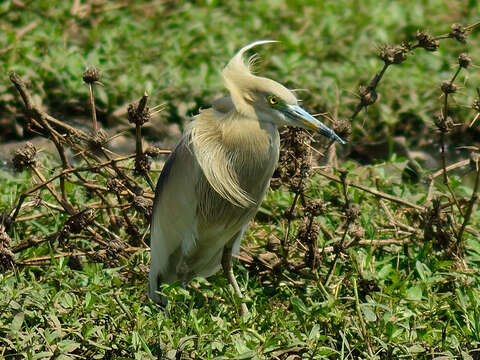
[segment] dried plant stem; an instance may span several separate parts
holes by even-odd
[[[413,208],[420,211],[425,211],[425,207],[415,204],[404,199],[390,194],[384,193],[372,188],[353,182],[349,182],[349,186],[362,190],[384,199],[401,204],[408,207]],[[339,177],[331,174],[320,169],[320,167],[311,167],[314,171],[331,180],[340,183],[342,182]]]
[[[467,226],[467,225],[470,220],[472,213],[474,205],[478,198],[478,193],[480,182],[480,167],[477,162],[477,169],[475,179],[474,186],[471,197],[469,201],[467,210],[465,215],[460,229],[457,236],[457,249],[458,251],[463,239],[463,235]]]
[[[441,158],[441,160],[443,173],[443,182],[447,187],[456,205],[459,212],[463,216],[462,210],[454,191],[451,187],[448,175],[445,145],[445,138],[447,131],[447,122],[449,117],[448,110],[449,110],[448,106],[449,92],[444,90],[444,102],[442,120],[441,118],[442,125],[439,127],[440,131]],[[451,87],[463,67],[459,66],[456,71],[449,83]]]
[[[334,271],[340,255],[343,250],[345,239],[348,233],[350,226],[354,221],[354,216],[348,215],[347,213],[346,225],[342,237],[338,246],[338,250],[336,252],[334,260],[327,274],[326,280],[324,286],[327,287],[333,276]],[[342,184],[343,191],[343,195],[345,200],[345,212],[348,212],[351,204],[350,199],[348,192],[348,187],[349,183],[347,179],[347,172],[345,171],[341,173],[340,180]]]
[[[92,83],[88,83],[89,91],[89,95],[91,110],[93,125],[93,132],[96,133],[98,129],[98,125],[97,121],[96,110],[94,94],[94,87],[93,89],[94,84]]]
[[[94,130],[92,136],[76,129],[48,115],[35,105],[22,79],[15,73],[10,74],[10,79],[17,89],[24,103],[26,111],[26,124],[30,130],[52,141],[56,147],[61,161],[62,170],[48,177],[42,173],[35,160],[36,149],[30,145],[19,151],[17,157],[18,169],[30,168],[40,182],[24,192],[18,197],[16,205],[9,213],[8,220],[13,222],[26,221],[43,216],[44,213],[18,217],[22,210],[43,205],[48,207],[47,212],[51,210],[69,214],[59,231],[49,234],[39,241],[33,237],[11,248],[17,253],[29,248],[48,242],[53,246],[76,247],[78,244],[67,244],[74,239],[83,239],[92,249],[86,252],[64,253],[46,257],[34,258],[18,263],[18,265],[48,265],[54,258],[64,256],[89,256],[92,261],[102,261],[109,266],[111,259],[117,257],[125,257],[131,249],[119,235],[121,230],[135,238],[142,237],[141,244],[146,248],[144,238],[148,232],[138,232],[138,228],[148,228],[149,202],[144,200],[153,198],[154,194],[144,191],[144,185],[128,174],[132,169],[122,166],[121,162],[141,156],[145,161],[145,155],[141,140],[141,131],[137,130],[138,146],[135,154],[120,156],[112,153],[113,158],[104,146],[109,140],[103,132],[98,131],[95,111],[93,90],[94,76],[98,75],[95,69],[87,69],[83,80],[89,84]],[[72,205],[71,201],[77,200],[67,194],[66,181],[71,177],[75,178],[69,183],[84,191],[78,200],[84,200],[86,195],[87,201]],[[41,199],[37,200],[25,201],[29,196],[40,193],[42,189],[47,189],[54,199],[53,204]],[[86,166],[72,166],[66,154],[67,147],[72,149]],[[101,176],[107,181],[105,186],[96,183],[97,176],[90,178],[88,174]],[[171,151],[154,149],[154,154],[169,153]],[[133,205],[134,200],[139,201],[139,208]],[[147,173],[149,186],[153,185]],[[147,215],[140,218],[139,214]],[[145,199],[138,199],[140,195]]]
[[[285,235],[282,242],[283,253],[283,257],[285,261],[287,260],[289,252],[289,244],[290,234],[291,222],[295,208],[297,204],[300,194],[299,192],[296,192],[293,201],[289,210],[286,217],[287,219],[286,230]]]
[[[76,212],[72,205],[68,202],[64,202],[62,198],[56,193],[52,186],[48,183],[47,182],[46,178],[40,172],[36,167],[32,166],[32,169],[39,179],[44,183],[45,183],[45,186],[49,191],[55,199],[64,209],[69,215],[73,215]]]
[[[444,171],[444,169],[442,165],[442,169],[438,170],[431,175],[432,178],[429,184],[428,192],[426,198],[425,203],[429,203],[431,201],[433,194],[433,190],[435,182],[435,178],[441,175],[443,175]],[[450,165],[444,168],[448,172],[457,168],[468,165],[470,163],[470,159],[466,159]]]
[[[59,154],[64,169],[70,168],[70,164],[66,155],[65,150],[61,143],[61,135],[51,127],[47,119],[46,113],[39,109],[34,103],[28,92],[24,83],[20,77],[15,73],[11,73],[10,78],[20,93],[24,102],[24,104],[27,110],[27,116],[35,120],[44,127],[42,128],[47,131],[49,137],[53,142]],[[66,193],[64,176],[60,176],[60,186],[62,197],[62,204],[69,209],[74,209],[68,198]]]
[[[370,357],[373,358],[373,352],[370,344],[369,337],[367,332],[365,323],[362,312],[360,306],[359,298],[358,293],[357,282],[356,277],[352,277],[353,288],[354,292],[355,300],[355,306],[357,314],[360,320],[361,329],[362,335],[367,345],[368,350],[369,354]]]
[[[65,257],[82,256],[97,255],[102,254],[106,254],[107,250],[100,250],[96,251],[86,251],[66,252],[53,255],[44,256],[38,257],[33,258],[18,262],[19,265],[28,266],[35,266],[39,262],[43,262],[48,261],[47,265],[51,262],[48,260]],[[143,248],[135,247],[129,247],[122,250],[126,253],[132,253],[140,250]]]
[[[380,72],[374,76],[368,85],[367,88],[368,91],[375,91],[379,83],[383,77],[386,71],[390,64],[386,63],[384,63],[384,65]],[[365,108],[369,105],[361,102],[360,102],[356,107],[353,114],[351,116],[349,121],[353,121],[363,108]]]

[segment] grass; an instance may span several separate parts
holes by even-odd
[[[306,275],[284,269],[266,272],[258,263],[238,262],[235,271],[241,287],[245,292],[250,315],[243,319],[237,316],[239,301],[220,273],[208,279],[196,279],[186,291],[171,285],[163,289],[170,303],[163,311],[146,298],[145,266],[149,261],[149,253],[142,249],[113,269],[98,263],[85,263],[75,271],[67,258],[52,259],[52,266],[16,268],[0,274],[0,356],[9,359],[141,359],[162,356],[169,359],[336,359],[378,358],[432,359],[436,358],[473,359],[480,358],[480,244],[472,232],[466,234],[466,256],[457,260],[435,239],[426,242],[422,232],[409,237],[409,244],[374,245],[377,240],[399,239],[396,230],[375,196],[349,186],[349,197],[361,210],[355,225],[364,231],[364,243],[341,251],[330,282],[324,284],[333,262],[333,251],[322,257],[320,266]],[[99,88],[97,99],[101,117],[105,124],[119,122],[113,111],[142,94],[146,87],[153,103],[167,102],[169,108],[156,121],[181,122],[200,107],[205,107],[223,91],[218,71],[237,48],[255,39],[270,38],[283,41],[258,50],[266,62],[260,65],[261,73],[295,87],[308,88],[303,104],[313,112],[334,111],[339,88],[338,114],[349,114],[356,105],[350,93],[380,70],[381,63],[374,54],[377,45],[412,39],[418,27],[436,34],[447,33],[451,22],[474,23],[480,7],[475,1],[443,2],[437,0],[414,2],[337,1],[318,6],[314,2],[272,1],[232,2],[227,5],[216,1],[134,3],[116,8],[116,2],[85,2],[88,6],[72,14],[72,3],[40,1],[22,3],[11,1],[0,3],[0,48],[4,49],[0,70],[0,111],[16,121],[22,105],[5,74],[14,70],[30,81],[32,91],[50,112],[72,122],[88,113],[88,90],[80,81],[86,65],[100,66],[105,89]],[[418,52],[402,65],[391,68],[379,88],[381,99],[357,120],[352,137],[353,144],[412,134],[403,129],[399,120],[417,122],[433,137],[432,114],[440,109],[440,81],[451,77],[457,54],[469,49],[474,63],[480,61],[478,36],[472,36],[467,45],[443,41],[439,53]],[[425,200],[428,184],[401,181],[407,160],[392,153],[388,161],[364,166],[350,160],[342,160],[341,166],[348,170],[348,179],[419,204]],[[266,254],[271,234],[281,239],[285,234],[284,214],[290,207],[294,195],[284,187],[270,191],[244,241],[249,247]],[[329,211],[315,219],[327,230],[318,236],[319,248],[334,246],[341,235],[335,232],[344,223],[342,186],[317,174],[310,176],[306,193],[307,199],[323,199]],[[50,216],[17,223],[10,233],[13,245],[32,235],[42,237],[60,229],[67,215],[52,211]],[[8,212],[15,206],[18,195],[36,181],[29,171],[14,174],[0,169],[0,211]],[[459,104],[471,105],[480,74],[475,68],[458,81],[467,83],[455,98]],[[406,207],[391,202],[386,205],[395,218],[414,228],[423,229],[422,220]],[[44,246],[31,248],[18,255],[19,260],[55,253],[58,244],[54,240]],[[452,177],[451,184],[458,197],[469,197],[473,189],[464,182],[463,171]],[[39,159],[45,170],[57,167],[59,161],[45,152]],[[458,105],[455,115],[467,123],[474,113]],[[480,214],[476,206],[469,225],[475,230],[480,228]],[[88,202],[88,193],[71,193],[72,201]],[[456,143],[472,145],[471,130]],[[422,141],[419,135],[407,139],[412,149]],[[447,193],[440,182],[434,186],[437,194]],[[302,214],[291,224],[296,235]],[[47,191],[42,191],[42,200],[54,202]]]
[[[0,7],[1,21],[0,47],[6,49],[0,67],[3,79],[0,83],[0,111],[9,105],[22,108],[7,80],[8,71],[15,71],[27,77],[48,108],[75,119],[86,113],[88,91],[78,76],[88,64],[101,68],[104,89],[100,88],[97,103],[103,119],[111,124],[119,120],[110,115],[121,106],[140,96],[147,88],[153,103],[167,102],[170,109],[157,120],[183,123],[184,119],[212,102],[223,90],[219,71],[236,49],[256,39],[273,39],[282,41],[277,45],[268,45],[258,50],[265,63],[261,65],[261,72],[290,86],[310,90],[301,94],[308,109],[314,112],[334,111],[338,90],[340,97],[338,112],[343,116],[351,112],[353,95],[360,83],[366,83],[382,66],[375,53],[380,44],[414,40],[416,29],[425,29],[434,34],[447,33],[452,22],[474,23],[480,7],[475,1],[444,2],[433,0],[420,4],[412,2],[343,1],[327,2],[321,7],[312,2],[251,1],[246,4],[235,2],[227,6],[215,1],[138,3],[116,8],[114,2],[86,2],[91,5],[72,14],[72,2],[34,1],[22,7],[13,1],[4,1]],[[471,52],[475,64],[475,51],[478,47],[478,37],[473,35],[466,46],[444,41],[438,53],[419,52],[403,65],[391,69],[380,89],[381,105],[369,109],[369,116],[361,116],[370,137],[380,139],[399,131],[395,118],[418,119],[431,125],[431,112],[439,107],[431,90],[450,75],[458,53],[466,50]],[[462,90],[458,100],[461,104],[470,104],[475,94],[475,88],[470,86]],[[472,85],[479,80],[478,72],[472,70],[467,76]],[[469,114],[460,108],[464,117]]]
[[[246,268],[242,262],[236,266],[236,274],[247,296],[251,314],[244,320],[237,316],[238,301],[221,273],[207,280],[196,279],[187,291],[173,286],[164,289],[170,302],[165,311],[156,307],[146,297],[146,278],[141,271],[142,264],[148,263],[148,252],[140,251],[118,267],[108,269],[102,264],[84,264],[80,270],[72,270],[65,258],[55,259],[50,267],[32,267],[10,271],[0,275],[0,284],[5,295],[0,302],[0,352],[6,358],[44,359],[51,358],[83,358],[142,359],[158,353],[160,346],[166,358],[189,358],[282,359],[295,354],[301,358],[369,358],[369,346],[382,358],[429,358],[442,355],[452,358],[475,358],[479,346],[480,277],[477,270],[480,263],[480,247],[477,239],[469,235],[463,267],[436,248],[435,241],[426,243],[420,237],[408,245],[371,246],[367,245],[351,248],[341,257],[329,286],[322,285],[332,260],[328,255],[312,278],[285,271],[265,274],[254,266]],[[265,233],[282,236],[282,215],[288,208],[292,198],[281,188],[268,194],[260,214],[270,221],[258,221],[252,225],[245,242],[251,246],[266,245]],[[365,229],[364,240],[390,238],[394,232],[374,198],[359,190],[349,189],[352,200],[361,205],[360,225]],[[423,186],[394,183],[395,173],[385,173],[383,165],[371,168],[384,184],[382,190],[402,194],[413,201]],[[307,197],[322,197],[334,209],[339,186],[316,174],[311,180]],[[14,176],[3,172],[4,182],[1,191],[2,204],[14,205],[14,194],[26,188],[29,178],[28,172]],[[17,242],[32,232],[52,232],[63,221],[50,216],[15,228],[13,241]],[[335,211],[319,218],[321,223],[332,232],[341,220],[341,215]],[[33,248],[20,255],[24,258],[55,252],[51,246],[43,249]],[[370,185],[366,179],[351,173],[351,180]],[[323,247],[333,243],[321,236],[319,240]],[[477,211],[472,222],[478,228],[480,215]],[[390,211],[403,212],[404,208],[392,206]],[[50,160],[45,156],[44,165],[51,167]]]

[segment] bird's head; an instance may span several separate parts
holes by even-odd
[[[252,117],[264,122],[270,122],[280,126],[284,125],[293,126],[315,131],[327,137],[335,140],[343,144],[347,143],[342,139],[331,129],[312,116],[300,106],[294,93],[276,81],[263,77],[253,75],[250,70],[253,57],[247,61],[243,58],[246,51],[257,45],[274,42],[270,40],[264,40],[255,42],[244,47],[233,57],[222,72],[226,87],[230,92],[231,98],[236,111],[241,114],[248,117]]]

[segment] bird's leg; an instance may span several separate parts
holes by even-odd
[[[225,274],[230,283],[233,287],[236,294],[241,300],[242,298],[240,313],[242,317],[248,314],[248,309],[246,305],[243,301],[243,296],[236,280],[233,270],[232,251],[232,247],[226,246],[223,251],[222,260],[222,267]]]

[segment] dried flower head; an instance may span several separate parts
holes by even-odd
[[[359,86],[359,92],[358,94],[360,98],[361,105],[366,107],[367,106],[374,104],[378,98],[378,95],[374,89],[368,86]]]
[[[449,37],[454,38],[458,41],[463,43],[467,41],[466,40],[468,33],[467,29],[460,24],[456,23],[455,23],[451,25],[451,28],[449,32]]]
[[[470,65],[472,61],[470,57],[465,53],[461,53],[458,57],[458,62],[460,67],[464,68],[468,68]]]
[[[439,113],[437,115],[436,113],[434,120],[435,124],[441,132],[447,133],[451,131],[455,126],[455,124],[450,116],[446,117],[448,118],[444,118],[443,114]]]
[[[141,154],[141,156],[136,158],[135,165],[135,174],[138,175],[146,174],[150,171],[152,162],[151,163],[151,158],[150,158],[144,155],[146,154]]]
[[[88,144],[89,149],[94,152],[99,151],[108,141],[108,134],[102,129],[97,130],[92,136],[90,136],[87,142]]]
[[[304,221],[300,227],[298,232],[297,237],[301,243],[306,244],[312,244],[316,243],[320,230],[320,226],[314,221],[310,223],[310,221],[306,220],[308,221]]]
[[[322,215],[326,213],[326,204],[320,199],[314,199],[308,203],[305,208],[305,215],[309,217]]]
[[[145,156],[146,155],[150,157],[154,157],[153,158],[158,156],[163,153],[162,149],[158,148],[160,147],[153,146],[149,146],[145,152]]]
[[[407,57],[409,50],[405,45],[384,45],[379,49],[378,54],[381,59],[388,65],[393,64],[399,64],[405,61]]]
[[[67,219],[65,223],[65,227],[68,227],[68,230],[72,233],[77,234],[79,233],[87,227],[90,223],[93,217],[93,210],[90,209],[73,215]]]
[[[347,140],[352,133],[352,128],[351,121],[347,119],[338,119],[333,125],[333,129],[340,137]]]
[[[92,66],[90,67],[88,67],[83,74],[82,78],[84,82],[88,84],[92,84],[99,80],[100,78],[100,71],[96,68]]]
[[[13,253],[10,249],[2,247],[0,249],[0,274],[5,272],[11,269],[15,266],[16,263],[15,258]]]
[[[5,272],[14,267],[16,263],[14,255],[12,251],[8,247],[10,243],[10,236],[6,233],[6,229],[4,225],[0,223],[0,274]]]
[[[359,216],[361,209],[359,205],[350,203],[348,207],[345,210],[345,214],[348,220],[349,219],[351,221],[355,220]]]
[[[356,241],[358,241],[364,238],[365,236],[365,230],[362,226],[355,224],[353,224],[350,228],[349,232],[351,237]]]
[[[267,249],[270,251],[275,252],[279,251],[279,250],[281,246],[281,241],[278,237],[273,234],[271,234],[268,236]]]
[[[142,196],[135,196],[133,200],[133,205],[136,210],[143,214],[148,218],[150,218],[152,211],[153,204],[152,200],[149,199]]]
[[[36,148],[29,142],[27,142],[24,147],[15,151],[12,161],[15,171],[21,172],[26,167],[35,166],[35,156],[37,152]]]
[[[127,116],[130,123],[138,125],[142,125],[149,121],[151,117],[150,110],[148,106],[143,106],[143,110],[139,111],[140,103],[141,102],[136,102],[129,104],[127,111]]]
[[[439,40],[437,40],[432,36],[426,32],[424,31],[417,31],[416,36],[417,41],[418,39],[418,45],[428,51],[436,51],[439,47]]]
[[[447,80],[446,80],[442,82],[441,87],[442,92],[446,94],[455,93],[457,89],[456,85],[453,83]]]
[[[480,112],[480,98],[476,98],[473,103],[472,105],[472,109],[477,110],[475,111]]]

